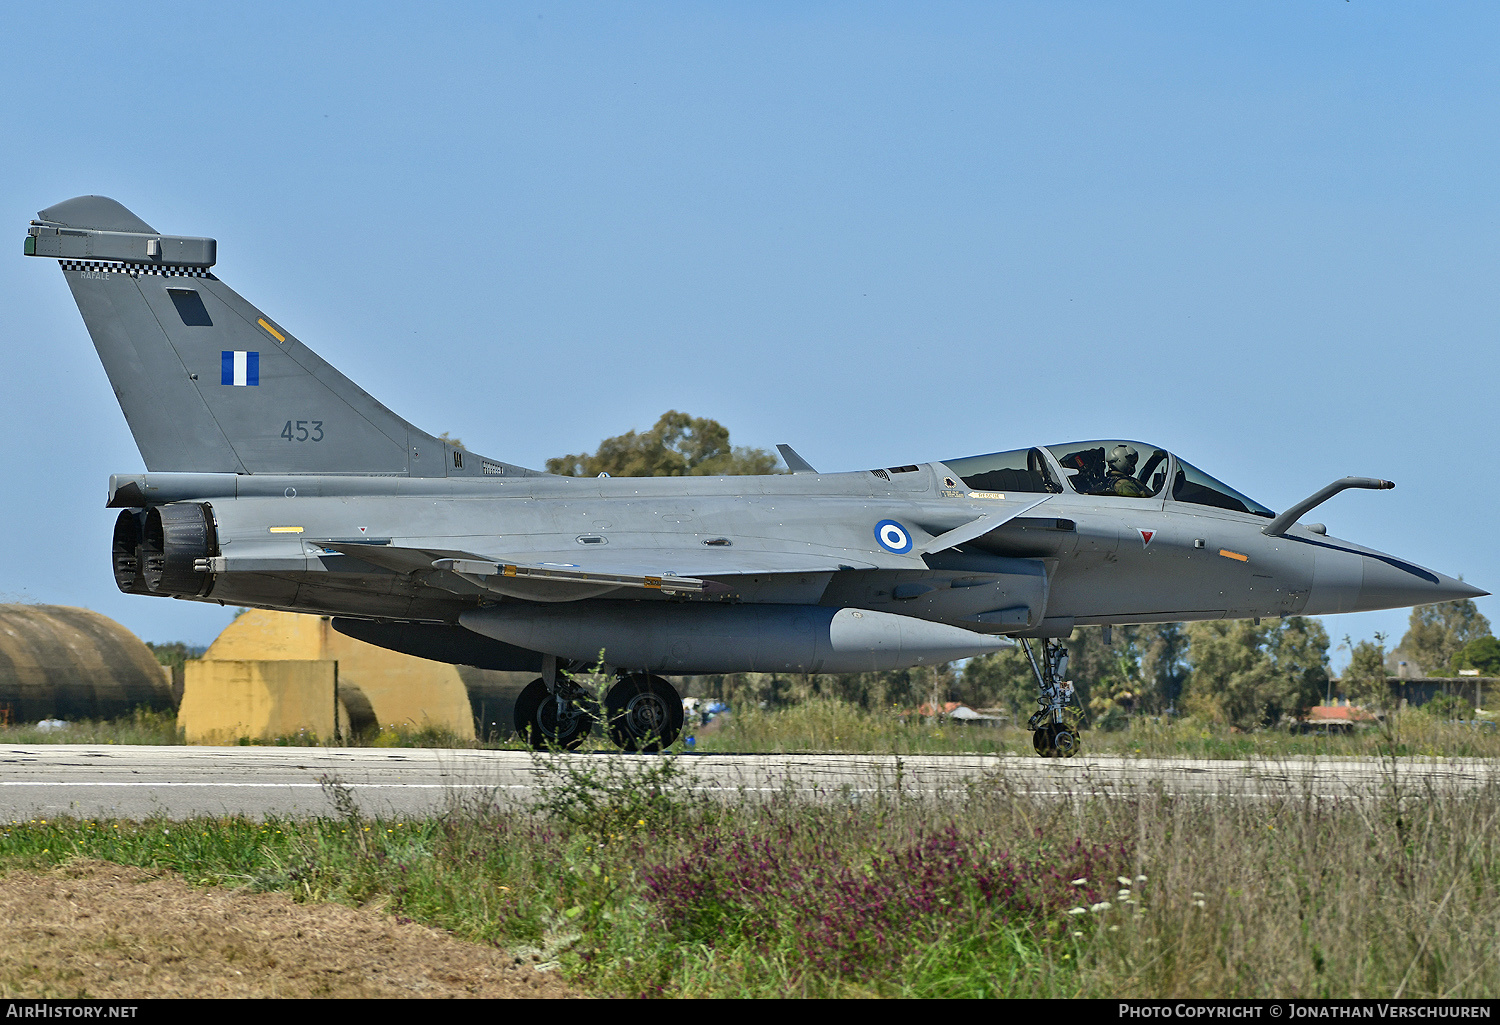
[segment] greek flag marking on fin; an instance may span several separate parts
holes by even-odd
[[[231,386],[259,386],[259,351],[221,351],[221,384]]]

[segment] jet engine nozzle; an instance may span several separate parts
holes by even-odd
[[[112,546],[112,569],[117,585],[122,592],[137,594],[149,594],[141,569],[141,546],[144,530],[145,510],[127,508],[118,516],[114,530]]]
[[[203,561],[219,554],[212,508],[206,503],[175,503],[150,509],[145,515],[141,534],[138,578],[150,594],[207,596],[214,579]],[[122,562],[117,547],[116,578],[119,583]],[[121,523],[117,522],[117,546],[120,538]]]

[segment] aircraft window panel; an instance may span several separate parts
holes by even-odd
[[[1270,518],[1276,515],[1270,510],[1178,458],[1172,493],[1173,500]]]
[[[988,454],[944,461],[944,465],[954,472],[970,490],[1003,493],[1059,493],[1063,490],[1051,470],[1042,452],[1038,448]]]
[[[1048,447],[1061,466],[1071,488],[1081,495],[1109,497],[1152,498],[1161,495],[1167,480],[1169,460],[1166,450],[1134,441],[1094,441]]]

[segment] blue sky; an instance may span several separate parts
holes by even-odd
[[[855,469],[1092,437],[1130,437],[1165,446],[1275,509],[1346,473],[1395,479],[1395,492],[1342,494],[1317,514],[1336,533],[1493,588],[1500,580],[1492,523],[1500,498],[1500,441],[1495,422],[1500,121],[1500,9],[1488,4],[1407,5],[1363,2],[1035,4],[287,5],[9,5],[0,19],[13,56],[0,114],[10,154],[0,193],[16,247],[0,267],[8,339],[0,351],[0,402],[12,437],[0,460],[10,493],[10,542],[0,547],[0,598],[95,607],[151,640],[211,641],[231,610],[118,594],[109,575],[106,476],[143,467],[59,272],[19,253],[25,225],[38,209],[84,192],[114,196],[161,231],[217,237],[220,276],[404,417],[483,453],[534,466],[679,409],[724,421],[737,444],[791,443],[820,469]],[[1333,637],[1404,633],[1405,611],[1328,618]]]

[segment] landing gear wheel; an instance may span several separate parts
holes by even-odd
[[[1033,733],[1033,745],[1037,754],[1043,757],[1075,757],[1080,750],[1081,740],[1076,726],[1077,718],[1067,709],[1073,693],[1071,685],[1066,683],[1067,650],[1060,642],[1050,639],[1043,641],[1040,659],[1034,651],[1030,641],[1022,639],[1022,645],[1037,681],[1039,709],[1029,719],[1027,726]]]
[[[1052,744],[1051,734],[1052,726],[1041,726],[1033,731],[1032,739],[1035,752],[1042,757],[1053,757],[1057,754]]]
[[[557,699],[549,692],[543,679],[538,678],[526,686],[517,699],[514,710],[515,725],[518,733],[527,744],[535,750],[562,748],[572,750],[578,748],[598,720],[599,711],[597,702],[586,696],[565,701],[560,710]]]
[[[535,748],[536,744],[534,739],[537,735],[536,717],[542,701],[549,695],[544,681],[539,677],[523,688],[516,701],[513,710],[513,719],[515,731],[522,741]]]
[[[1033,733],[1033,746],[1037,754],[1043,757],[1061,757],[1068,758],[1075,757],[1081,749],[1081,739],[1076,730],[1064,725],[1050,724],[1038,727]]]
[[[672,686],[661,678],[644,674],[631,674],[621,679],[605,696],[605,707],[609,733],[615,744],[625,751],[657,751],[669,746],[678,738],[683,726],[684,716],[681,698]]]

